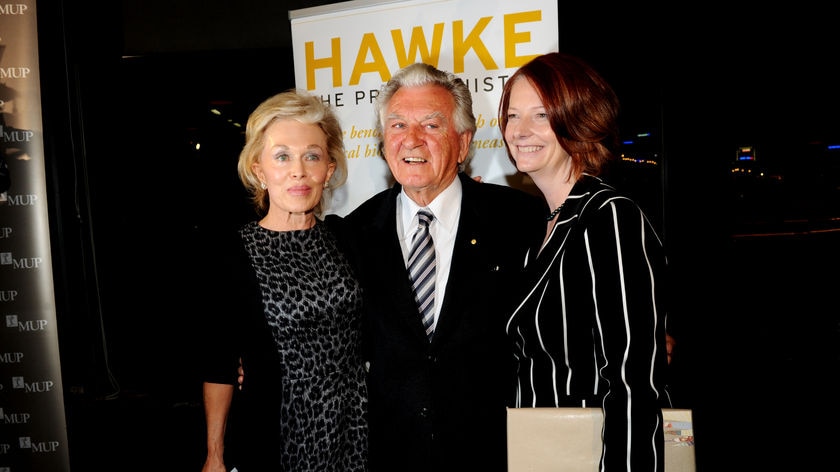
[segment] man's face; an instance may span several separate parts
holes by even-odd
[[[416,87],[403,87],[393,95],[386,110],[383,137],[385,158],[394,177],[403,187],[408,196],[423,207],[432,200],[456,178],[459,164],[468,156],[471,133],[457,134],[453,116],[455,105],[451,94],[442,87],[428,85]]]

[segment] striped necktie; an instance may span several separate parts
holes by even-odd
[[[434,216],[426,207],[418,211],[419,227],[415,234],[409,254],[408,263],[409,275],[413,285],[415,297],[427,337],[431,341],[433,333],[434,309],[435,292],[434,288],[435,282],[435,253],[432,239],[429,229],[430,224]]]

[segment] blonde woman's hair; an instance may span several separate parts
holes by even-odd
[[[305,124],[315,124],[325,133],[327,140],[327,149],[330,161],[336,165],[335,171],[328,182],[321,199],[314,209],[316,215],[322,215],[325,208],[324,202],[329,200],[332,191],[345,183],[347,176],[347,165],[342,131],[339,121],[331,108],[317,97],[305,92],[291,89],[270,97],[257,106],[249,116],[246,127],[244,147],[240,153],[237,168],[239,177],[249,194],[258,214],[263,217],[268,210],[269,199],[267,190],[261,187],[261,182],[253,169],[253,164],[258,162],[264,146],[266,129],[276,120],[292,119]]]

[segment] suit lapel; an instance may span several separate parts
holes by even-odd
[[[445,290],[434,338],[445,337],[452,327],[458,323],[458,319],[470,308],[471,301],[475,294],[469,295],[472,291],[472,281],[475,275],[475,269],[484,266],[480,245],[482,241],[481,220],[477,203],[476,186],[481,185],[459,173],[462,185],[462,200],[458,226],[454,245],[449,277]]]
[[[392,298],[393,312],[384,316],[393,316],[402,318],[410,330],[416,334],[418,340],[424,343],[428,343],[405,266],[396,228],[396,212],[397,196],[402,188],[397,183],[392,188],[384,202],[380,207],[376,216],[364,234],[362,243],[368,246],[370,258],[369,263],[372,268],[371,277],[376,286],[385,288],[384,293],[389,293]]]

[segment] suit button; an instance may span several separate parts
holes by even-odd
[[[430,354],[426,356],[426,358],[428,362],[433,364],[436,363],[436,358],[434,355]]]
[[[420,411],[420,417],[423,418],[428,418],[430,415],[430,409],[426,407],[422,407]]]

